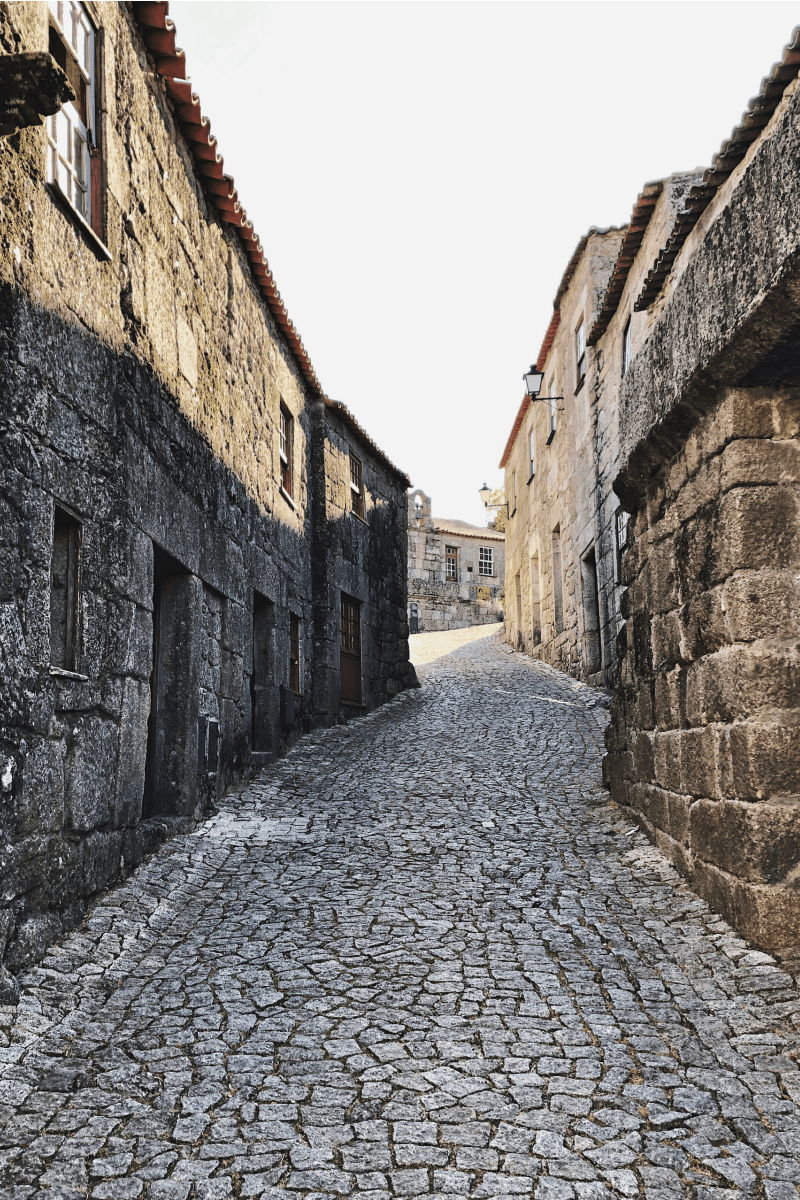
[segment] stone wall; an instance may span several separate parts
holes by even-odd
[[[321,474],[312,490],[312,451],[322,403],[285,330],[277,327],[238,236],[209,203],[205,185],[128,5],[91,4],[98,23],[101,99],[95,133],[103,174],[92,230],[44,178],[46,130],[35,126],[0,140],[3,251],[0,255],[0,957],[0,995],[13,996],[16,987],[5,967],[18,970],[40,955],[49,940],[81,919],[90,895],[127,873],[173,831],[193,826],[227,787],[281,751],[314,722],[315,627],[321,593],[312,577],[312,550],[317,581],[339,571],[340,552],[330,540],[315,541],[314,514],[340,482]],[[371,603],[381,607],[364,625],[381,628],[365,661],[370,706],[409,682],[404,581],[404,478],[374,447],[364,454],[376,520],[358,560]],[[0,40],[4,52],[42,51],[48,47],[48,5],[0,5]],[[280,411],[290,423],[291,495],[282,485]],[[384,515],[399,502],[403,521]]]
[[[710,203],[676,260],[664,289],[647,314],[647,334],[620,391],[621,461],[615,488],[632,516],[633,543],[625,550],[624,629],[620,632],[621,680],[613,705],[604,772],[613,794],[690,879],[695,887],[747,937],[773,951],[800,944],[800,699],[797,648],[800,637],[800,357],[796,342],[800,319],[800,210],[791,164],[797,159],[800,97],[795,79],[788,87],[775,113]]]
[[[800,390],[764,388],[730,391],[696,426],[683,448],[651,483],[635,522],[635,542],[626,555],[622,674],[605,771],[615,796],[633,809],[643,827],[718,911],[757,943],[776,949],[796,942],[800,933],[800,670],[800,440]]]

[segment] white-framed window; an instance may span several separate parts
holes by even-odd
[[[365,518],[364,490],[363,477],[363,466],[361,460],[350,450],[350,477],[351,511],[361,518]]]
[[[88,224],[93,225],[91,176],[92,172],[91,151],[96,141],[94,130],[95,100],[95,31],[84,6],[74,0],[49,0],[50,24],[49,46],[51,54],[65,71],[76,93],[76,102],[67,102],[57,114],[47,118],[47,149],[46,180],[57,187],[71,205]]]
[[[581,321],[576,331],[575,337],[576,345],[576,386],[580,385],[585,376],[586,370],[586,348],[584,322]]]
[[[632,354],[631,351],[631,318],[629,316],[623,331],[622,342],[622,375],[624,377],[630,367]]]
[[[449,546],[445,546],[446,556],[446,581],[457,581],[458,577],[458,551],[457,547]]]
[[[535,472],[535,434],[532,428],[529,433],[529,482],[534,478]]]
[[[493,547],[479,546],[479,575],[484,576],[494,576],[494,554]]]
[[[622,560],[623,552],[628,540],[628,532],[629,514],[621,508],[618,508],[615,515],[615,552],[616,580],[617,584],[622,584]]]

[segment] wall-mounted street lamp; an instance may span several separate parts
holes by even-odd
[[[491,508],[499,509],[505,507],[508,519],[508,502],[496,503],[490,503],[490,498],[493,490],[485,483],[479,490],[479,494],[484,505],[487,510]]]
[[[526,388],[526,393],[532,402],[539,400],[563,400],[564,396],[548,397],[540,397],[539,393],[541,389],[544,375],[544,372],[538,370],[536,366],[532,364],[528,372],[524,373],[523,378]]]

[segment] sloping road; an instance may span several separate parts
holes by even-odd
[[[489,635],[421,668],[424,685],[361,721],[309,737],[195,834],[178,839],[95,907],[87,922],[26,977],[20,1008],[0,1010],[1,1197],[284,1197],[393,1196],[585,1198],[621,1196],[796,1199],[800,1167],[800,1079],[795,1060],[800,995],[792,980],[765,955],[750,952],[610,806],[599,781],[603,708],[593,706],[594,693],[510,650]]]

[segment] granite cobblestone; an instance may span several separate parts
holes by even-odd
[[[628,825],[601,787],[600,754],[606,711],[596,692],[490,638],[475,641],[418,669],[423,685],[356,723],[311,734],[251,784],[228,796],[211,822],[161,848],[133,877],[100,900],[82,925],[24,977],[20,1006],[0,1010],[0,1196],[163,1200],[238,1197],[389,1200],[408,1196],[609,1200],[613,1197],[796,1200],[800,1177],[800,993],[792,976],[769,956],[753,951],[682,882],[665,858]]]

